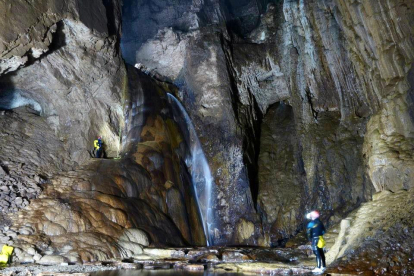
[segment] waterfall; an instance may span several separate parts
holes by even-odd
[[[184,160],[190,172],[195,192],[196,199],[201,217],[205,235],[206,235],[207,247],[212,245],[210,228],[212,225],[212,208],[211,203],[213,179],[211,173],[207,160],[205,156],[200,142],[193,124],[188,114],[182,104],[174,96],[169,93],[167,93],[171,105],[173,109],[173,114],[183,133],[187,133],[189,137],[184,137],[188,145],[191,154]],[[185,124],[182,124],[183,120]]]

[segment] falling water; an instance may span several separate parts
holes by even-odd
[[[212,188],[213,180],[207,160],[205,156],[200,142],[193,124],[188,114],[180,102],[171,94],[167,93],[169,98],[170,103],[173,107],[174,116],[179,116],[176,121],[179,122],[183,119],[185,120],[185,125],[180,124],[183,132],[188,133],[187,142],[190,150],[191,156],[185,160],[185,162],[190,171],[197,201],[208,246],[212,245],[210,228],[212,224],[211,205]],[[178,112],[181,114],[176,114]]]

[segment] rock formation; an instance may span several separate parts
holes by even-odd
[[[319,209],[327,226],[333,226],[371,199],[374,192],[390,191],[400,195],[400,189],[413,189],[414,78],[413,73],[413,3],[404,0],[368,1],[329,0],[311,1],[293,0],[123,1],[123,15],[120,1],[49,1],[0,3],[0,10],[6,11],[0,25],[0,114],[0,193],[2,213],[18,212],[4,219],[4,241],[12,240],[22,249],[21,258],[40,261],[40,254],[76,261],[95,260],[138,254],[142,245],[205,245],[207,236],[212,237],[214,245],[249,245],[272,246],[281,245],[304,229],[304,213],[312,209]],[[170,105],[166,93],[176,95],[191,118],[209,164],[215,186],[211,195],[213,202],[209,233],[203,233],[203,223],[191,177],[189,137]],[[92,141],[98,134],[104,137],[106,157],[120,160],[90,160]],[[140,238],[124,239],[125,229],[134,229]],[[385,217],[384,223],[375,224],[374,229],[384,227],[391,221]],[[346,250],[352,250],[359,244],[350,242]],[[401,211],[404,218],[410,217],[409,209]]]
[[[90,14],[67,12],[64,7],[59,7],[59,17],[55,13],[50,25],[50,41],[44,44],[44,53],[36,57],[26,55],[47,33],[42,33],[27,22],[21,27],[23,36],[31,38],[20,58],[20,65],[12,66],[7,55],[2,59],[5,65],[4,73],[1,78],[1,148],[2,214],[24,210],[1,221],[4,227],[2,242],[11,242],[17,247],[15,261],[48,263],[45,256],[53,256],[56,260],[74,262],[100,260],[116,257],[126,257],[140,253],[141,245],[155,244],[164,245],[205,244],[205,237],[200,225],[197,208],[187,183],[181,182],[178,158],[173,153],[174,148],[165,147],[164,142],[172,143],[179,139],[179,133],[169,133],[176,128],[173,121],[165,123],[164,139],[158,130],[162,106],[153,111],[148,119],[140,112],[138,116],[144,116],[144,120],[129,118],[130,111],[135,116],[136,97],[150,95],[157,91],[165,91],[163,87],[144,74],[134,74],[135,69],[131,67],[129,79],[118,49],[119,13],[114,22],[108,22],[104,4],[96,3]],[[105,157],[112,158],[122,155],[121,138],[124,130],[125,136],[124,145],[127,150],[122,160],[102,160],[90,161],[92,142],[98,134],[103,136]],[[32,15],[43,18],[48,15],[50,3],[40,7],[32,7],[30,3],[18,3],[9,7],[14,13],[9,20],[20,20],[18,11],[34,8],[39,14]],[[150,167],[147,160],[157,156],[155,149],[164,147],[164,155],[159,156],[160,163],[165,163],[165,170]],[[135,229],[137,225],[141,232],[137,234],[138,239],[125,239],[123,232]],[[143,132],[142,145],[134,149],[130,147],[139,136],[138,130]],[[87,9],[75,2],[67,5],[72,8]],[[34,34],[25,34],[26,28],[35,28]],[[154,96],[145,105],[160,100]],[[131,119],[135,128],[131,127],[124,118]],[[101,18],[104,22],[94,21],[93,16]],[[145,145],[153,145],[153,150],[145,149]],[[6,49],[13,48],[11,44],[4,43]],[[13,52],[13,59],[21,53]],[[148,136],[151,132],[155,135],[152,139]]]
[[[413,191],[400,190],[394,193],[387,191],[383,191],[378,193],[373,196],[373,201],[362,204],[361,208],[353,212],[345,219],[331,232],[336,232],[335,241],[327,255],[327,263],[333,262],[334,271],[344,273],[354,273],[358,271],[373,271],[375,274],[380,275],[387,273],[391,275],[411,275],[414,271],[414,266],[410,255],[413,250],[413,231],[411,230],[413,226]]]

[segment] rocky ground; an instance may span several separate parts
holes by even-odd
[[[387,191],[375,194],[373,201],[363,205],[341,222],[339,229],[333,230],[338,233],[335,243],[327,255],[327,259],[331,264],[334,272],[351,273],[358,273],[362,271],[367,271],[371,273],[370,275],[414,275],[414,260],[413,256],[414,248],[414,194],[412,189],[408,191],[401,190],[394,193]]]
[[[51,266],[41,266],[37,265],[8,267],[1,272],[5,275],[28,275],[28,273],[37,274],[41,272],[56,273],[56,272],[67,273],[87,273],[95,271],[122,269],[142,269],[147,270],[170,269],[190,271],[202,271],[207,270],[217,272],[243,272],[273,274],[307,274],[313,267],[313,259],[308,259],[309,250],[305,247],[302,249],[265,249],[243,248],[192,248],[170,249],[160,249],[150,248],[144,249],[143,254],[137,255],[132,258],[125,260],[110,260],[106,262],[97,262],[84,265],[76,265],[58,264]]]
[[[412,222],[414,206],[414,198],[413,191],[402,190],[394,193],[385,191],[374,195],[374,200],[364,204],[325,235],[327,242],[326,253],[329,275],[413,275],[414,271],[412,258],[414,234],[414,226]],[[217,272],[231,271],[229,272],[257,273],[275,275],[306,275],[314,268],[315,262],[313,253],[301,235],[289,242],[286,248],[220,247],[156,248],[145,246],[133,255],[129,257],[119,258],[108,258],[107,261],[83,263],[75,259],[71,262],[66,259],[56,257],[54,252],[44,252],[41,260],[28,266],[21,265],[5,268],[2,273],[16,273],[20,275],[26,275],[29,270],[33,275],[42,272],[86,272],[119,269],[142,269],[146,270],[163,269],[168,269],[204,271],[206,269]],[[36,254],[35,247],[23,249],[16,248],[14,255],[18,261],[23,262],[22,256],[32,253]],[[11,239],[30,237],[22,234],[25,229],[17,231],[8,230],[7,235]],[[38,266],[42,263],[50,266]]]
[[[36,265],[24,266],[26,265],[5,268],[1,271],[1,275],[9,276],[14,275],[18,276],[35,275],[48,275],[60,273],[65,274],[72,274],[74,273],[82,275],[88,275],[92,272],[110,270],[115,270],[119,268],[112,266],[107,266],[99,265],[93,264],[95,265],[62,265],[48,266]]]
[[[80,265],[57,264],[49,266],[31,265],[24,265],[8,267],[0,271],[4,275],[17,275],[21,276],[32,275],[47,275],[61,273],[67,274],[80,273],[87,275],[92,272],[111,270],[124,270],[149,271],[155,272],[161,270],[170,270],[174,271],[174,275],[180,275],[185,271],[215,273],[219,274],[224,273],[240,273],[248,275],[312,275],[311,271],[314,267],[314,259],[310,250],[309,246],[302,246],[301,249],[269,249],[247,248],[200,248],[160,249],[150,248],[144,249],[143,254],[137,255],[132,258],[123,260],[111,260],[104,262],[97,262]],[[329,269],[324,275],[375,275],[368,271],[360,271],[341,273],[341,271]]]

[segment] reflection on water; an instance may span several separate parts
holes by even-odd
[[[92,273],[91,276],[171,276],[175,275],[180,276],[241,276],[246,275],[241,273],[233,273],[225,272],[221,273],[212,271],[187,271],[170,269],[168,270],[124,270],[104,271]]]

